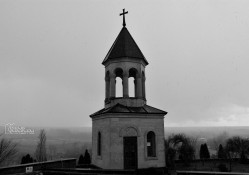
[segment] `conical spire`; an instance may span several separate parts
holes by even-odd
[[[148,65],[148,63],[138,46],[127,29],[126,27],[123,27],[115,41],[112,46],[102,63],[103,64],[105,64],[108,60],[124,58],[125,57],[140,59],[141,59],[146,63],[144,64]]]

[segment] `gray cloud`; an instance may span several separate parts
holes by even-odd
[[[247,1],[197,1],[193,0],[184,2],[174,1],[159,1],[155,4],[148,1],[139,2],[93,1],[34,1],[26,0],[16,2],[0,1],[0,98],[0,124],[9,123],[14,123],[22,125],[63,126],[91,126],[89,115],[103,107],[104,99],[104,68],[101,63],[122,27],[122,20],[118,15],[122,8],[128,9],[127,22],[127,27],[149,62],[146,73],[147,104],[160,108],[169,112],[165,120],[165,125],[175,125],[179,126],[192,125],[201,125],[229,124],[240,125],[246,122],[246,118],[248,118],[249,96],[247,92],[249,88],[248,76],[249,34],[249,5]]]

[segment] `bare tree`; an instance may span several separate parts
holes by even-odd
[[[46,153],[46,134],[44,129],[43,128],[40,132],[39,136],[38,137],[39,140],[37,146],[35,154],[36,158],[38,162],[46,161],[47,160]]]
[[[16,146],[17,148],[17,143],[14,143],[13,141],[3,138],[0,141],[0,166],[6,161],[11,158],[12,158],[16,155],[17,151]],[[2,135],[1,133],[0,138]]]
[[[55,145],[51,144],[48,146],[49,155],[48,156],[50,160],[53,160],[54,159],[57,152],[57,149]]]

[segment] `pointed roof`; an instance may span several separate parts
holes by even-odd
[[[116,39],[108,53],[102,63],[103,65],[108,60],[121,58],[124,57],[134,58],[141,59],[148,65],[148,63],[138,46],[127,29],[126,27],[123,27]]]
[[[113,106],[108,108],[104,108],[98,111],[91,115],[89,116],[92,117],[97,116],[103,114],[116,114],[118,113],[125,114],[123,113],[128,114],[161,114],[166,115],[167,113],[167,112],[153,107],[148,105],[145,105],[141,107],[133,107],[125,106],[121,104],[117,103],[117,104]]]

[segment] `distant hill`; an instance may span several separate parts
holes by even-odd
[[[228,127],[165,127],[165,135],[167,138],[170,134],[175,133],[173,134],[179,133],[183,133],[189,136],[201,138],[204,138],[211,139],[220,135],[221,134],[225,133],[229,136],[227,137],[238,136],[249,138],[249,126],[245,126],[241,127],[242,126],[236,127],[230,126]]]
[[[20,164],[22,156],[29,154],[35,158],[34,154],[38,140],[38,136],[41,129],[45,129],[47,138],[47,150],[48,160],[64,158],[78,158],[80,154],[84,153],[87,148],[91,154],[91,150],[92,128],[90,127],[26,127],[26,128],[34,130],[34,134],[4,134],[5,128],[4,126],[0,126],[0,134],[3,133],[0,138],[8,138],[18,143],[18,153],[14,160],[13,158],[9,165]],[[233,136],[239,136],[249,138],[249,125],[244,127],[165,127],[165,138],[172,134],[184,133],[184,134],[193,138],[197,140],[196,145],[196,156],[198,159],[198,151],[201,143],[206,142],[208,145],[210,153],[215,155],[219,144],[225,144],[226,139]]]
[[[17,164],[21,162],[21,157],[28,153],[32,156],[34,156],[35,149],[38,141],[38,137],[40,129],[45,129],[47,138],[47,147],[48,159],[69,158],[78,158],[80,154],[84,153],[85,149],[91,150],[92,128],[90,127],[25,127],[34,130],[34,134],[3,134],[0,138],[3,137],[11,139],[18,143],[18,155],[16,160],[11,160]],[[245,137],[249,138],[249,126],[245,127],[165,127],[165,138],[172,134],[183,133],[197,139],[202,142],[203,140],[209,144],[210,148],[214,153],[217,146],[221,141],[224,143],[225,139],[232,136],[238,136]],[[0,126],[0,133],[4,133],[5,129],[3,126]],[[197,150],[199,145],[197,145]]]
[[[34,130],[34,134],[5,134],[2,136],[9,138],[17,140],[36,140],[38,136],[41,129],[45,129],[47,138],[47,140],[53,141],[51,140],[57,140],[76,141],[80,141],[91,142],[91,132],[92,128],[90,127],[75,127],[71,128],[61,127],[25,127],[25,128]],[[4,133],[5,132],[5,128],[4,126],[0,126],[0,133]]]
[[[11,138],[15,140],[21,140],[19,141],[26,140],[37,140],[38,135],[40,129],[44,129],[46,130],[47,138],[48,141],[64,141],[71,142],[75,141],[86,142],[91,142],[92,137],[91,133],[93,128],[89,127],[55,127],[27,127],[25,128],[30,128],[34,130],[36,134],[3,134],[4,137]],[[235,136],[248,137],[249,139],[249,126],[246,126],[242,127],[165,127],[165,137],[167,137],[172,134],[181,133],[194,137],[198,137],[211,138],[215,137],[225,132],[228,136]],[[4,127],[0,125],[0,133],[4,133]]]
[[[169,135],[179,133],[183,133],[189,136],[196,137],[205,138],[209,139],[217,136],[223,133],[225,133],[229,136],[235,136],[248,137],[249,139],[249,126],[245,126],[243,127],[165,127],[165,137],[167,138]],[[91,142],[92,136],[91,131],[92,133],[92,128],[90,127],[55,127],[42,127],[46,130],[47,138],[48,142],[57,142],[61,141],[72,142],[76,141],[85,142]],[[36,134],[3,134],[3,137],[5,137],[13,139],[21,142],[23,141],[27,142],[29,139],[29,142],[33,141],[37,141],[38,133],[39,135],[39,130],[43,128],[40,127],[27,127],[25,128],[30,128],[34,130]],[[4,127],[0,125],[0,133],[4,133]]]

